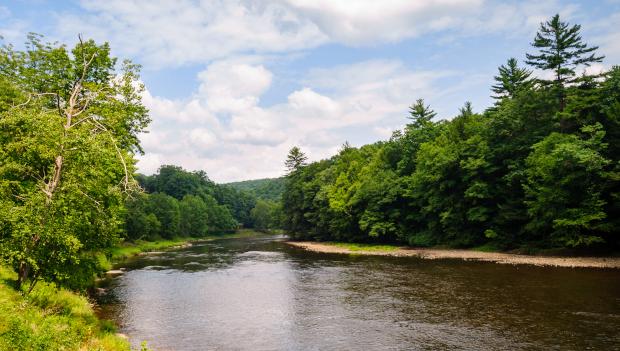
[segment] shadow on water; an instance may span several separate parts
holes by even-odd
[[[135,258],[125,263],[128,273],[112,281],[111,299],[104,309],[108,317],[116,320],[135,345],[144,339],[157,350],[194,350],[217,349],[260,350],[434,350],[459,349],[494,350],[539,349],[575,350],[592,349],[610,350],[620,346],[620,272],[611,270],[547,268],[449,260],[430,261],[412,258],[357,256],[313,253],[287,246],[281,237],[218,240],[183,249]]]

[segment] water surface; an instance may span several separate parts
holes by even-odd
[[[189,248],[136,258],[123,264],[129,271],[112,282],[111,301],[103,307],[103,313],[118,322],[121,332],[129,335],[134,346],[145,339],[154,350],[588,350],[620,350],[620,272],[612,270],[580,269],[514,266],[456,260],[425,260],[414,258],[355,256],[313,253],[287,246],[277,237],[220,240],[202,243]]]

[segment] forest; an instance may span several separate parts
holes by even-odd
[[[144,191],[127,199],[125,220],[126,238],[130,240],[155,240],[160,238],[169,239],[179,237],[200,237],[210,234],[219,234],[234,231],[239,228],[253,228],[263,231],[279,228],[280,209],[277,202],[269,199],[274,198],[272,182],[268,180],[239,189],[233,185],[217,184],[210,180],[204,171],[188,172],[177,166],[165,165],[160,167],[157,174],[147,176],[139,174],[135,177]],[[257,196],[256,188],[262,196]]]
[[[499,68],[491,89],[495,104],[477,113],[468,101],[453,118],[439,119],[423,99],[418,99],[410,108],[405,130],[395,131],[390,139],[356,148],[345,143],[337,154],[329,159],[308,163],[299,148],[292,148],[287,160],[289,171],[283,196],[284,226],[293,238],[300,240],[399,243],[417,246],[484,247],[495,250],[544,248],[599,249],[614,250],[620,247],[620,67],[616,66],[600,74],[590,74],[584,68],[603,60],[596,47],[587,45],[581,38],[579,25],[570,25],[556,16],[541,25],[523,65],[513,57]]]
[[[277,178],[269,178],[249,180],[229,183],[223,184],[239,190],[247,191],[255,195],[258,199],[274,201],[278,203],[284,190],[285,180],[284,176]]]

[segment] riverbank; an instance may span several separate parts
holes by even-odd
[[[129,342],[115,334],[115,328],[111,322],[99,320],[96,316],[87,298],[64,289],[58,289],[52,285],[41,282],[35,287],[31,293],[25,296],[14,288],[16,274],[6,267],[0,266],[0,350],[100,350],[115,351],[119,350],[128,351],[130,347]]]
[[[546,266],[559,267],[571,267],[620,269],[620,257],[571,257],[537,256],[468,250],[411,248],[387,245],[373,245],[338,243],[300,242],[287,241],[287,244],[314,252],[344,254],[373,255],[403,257],[415,257],[425,259],[457,259],[490,262],[501,264]]]

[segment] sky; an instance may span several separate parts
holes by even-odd
[[[284,173],[284,160],[291,146],[299,146],[312,161],[330,157],[346,142],[356,146],[388,139],[394,130],[402,129],[407,122],[408,108],[417,98],[423,98],[438,114],[438,119],[451,119],[466,101],[471,101],[476,112],[482,111],[492,103],[489,90],[498,67],[512,56],[523,62],[526,52],[535,52],[530,45],[541,22],[557,13],[568,22],[582,25],[582,37],[588,44],[599,46],[598,53],[606,55],[605,61],[588,69],[598,72],[620,63],[620,0],[580,1],[528,0],[514,1],[456,0],[255,0],[226,1],[194,0],[131,0],[83,1],[0,0],[0,34],[5,42],[20,48],[29,32],[44,34],[48,40],[74,45],[79,35],[111,44],[113,55],[142,65],[141,78],[146,88],[142,99],[153,120],[147,132],[140,137],[145,153],[138,156],[140,173],[153,174],[161,164],[176,164],[188,170],[204,170],[216,183],[279,176]]]

